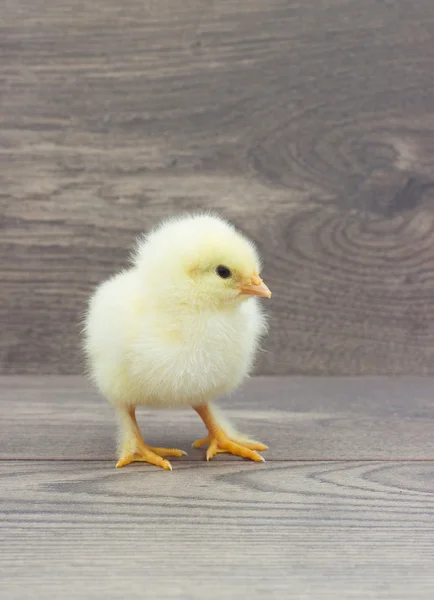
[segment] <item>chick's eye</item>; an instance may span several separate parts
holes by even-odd
[[[216,272],[221,278],[226,279],[230,277],[231,276],[231,272],[229,268],[225,266],[221,265],[220,265],[216,268]]]

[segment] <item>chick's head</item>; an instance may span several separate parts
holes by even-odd
[[[159,305],[182,305],[193,308],[219,307],[243,301],[252,296],[271,297],[271,293],[260,277],[260,259],[254,244],[237,231],[232,225],[220,218],[212,215],[194,215],[167,221],[139,243],[135,257],[135,264],[145,287]]]

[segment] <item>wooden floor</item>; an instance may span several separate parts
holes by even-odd
[[[361,379],[260,378],[251,380],[227,406],[227,412],[238,425],[270,445],[266,463],[260,465],[221,455],[207,465],[201,451],[188,449],[204,428],[193,411],[141,412],[138,418],[146,441],[182,447],[190,453],[182,460],[173,459],[173,473],[142,464],[114,470],[114,419],[109,406],[89,389],[81,378],[0,377],[0,573],[2,598],[9,600],[84,599],[171,599],[268,598],[319,599],[432,600],[434,592],[434,382],[433,378]]]

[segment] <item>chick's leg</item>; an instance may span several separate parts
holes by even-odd
[[[173,470],[169,461],[164,459],[165,456],[182,456],[187,454],[184,451],[173,448],[166,448],[152,447],[144,443],[136,420],[135,411],[135,407],[119,408],[120,425],[122,437],[119,455],[119,459],[116,465],[117,469],[133,462],[147,462],[163,468],[167,470]]]
[[[206,438],[199,439],[193,443],[193,447],[199,448],[204,445],[208,444],[208,448],[206,454],[206,459],[209,460],[218,453],[228,453],[250,459],[257,462],[263,462],[264,458],[256,452],[256,450],[263,451],[268,449],[266,445],[244,438],[227,434],[217,420],[210,405],[205,404],[195,408],[208,430],[209,434]]]

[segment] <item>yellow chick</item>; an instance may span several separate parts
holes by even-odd
[[[166,456],[181,456],[187,453],[177,449],[149,447],[142,439],[135,416],[136,406],[171,407],[192,406],[202,419],[208,431],[208,436],[193,443],[194,448],[208,444],[206,455],[207,461],[221,451],[257,461],[265,460],[257,451],[267,450],[265,445],[243,437],[224,421],[212,404],[214,398],[232,391],[241,383],[251,369],[259,340],[266,330],[264,316],[257,301],[257,297],[271,297],[271,293],[260,277],[260,259],[255,246],[226,221],[214,215],[198,214],[167,220],[138,242],[131,268],[120,273],[100,285],[90,300],[84,327],[85,347],[90,375],[103,395],[114,405],[118,415],[120,432],[117,468],[138,461],[144,461],[171,470],[171,465]]]

